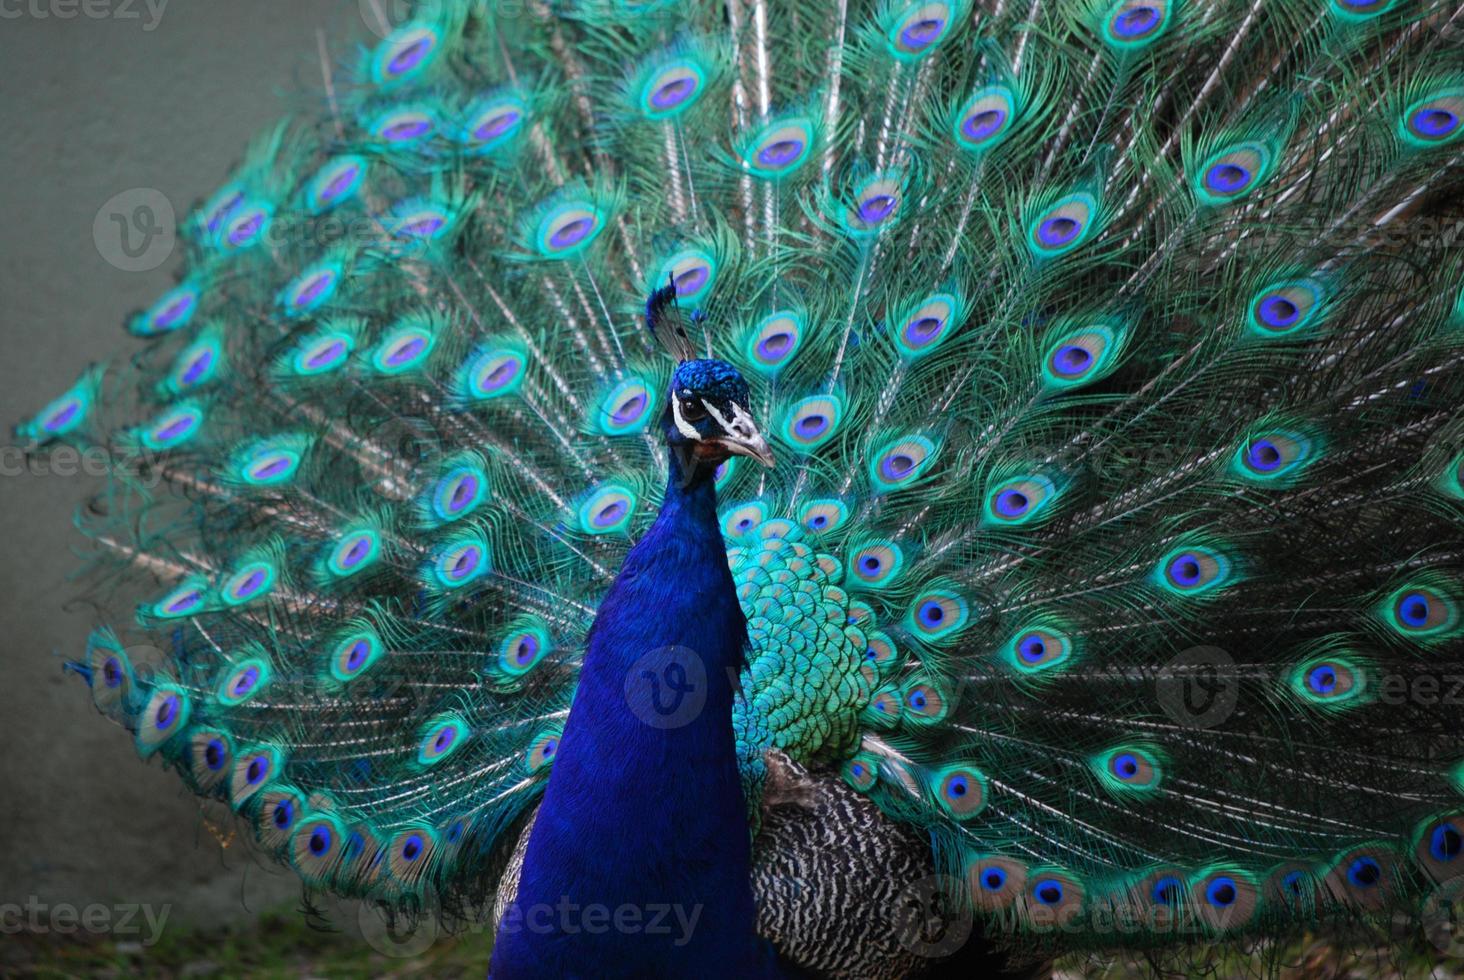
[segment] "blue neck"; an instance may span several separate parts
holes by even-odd
[[[767,948],[756,939],[746,805],[740,784],[731,715],[735,679],[745,657],[746,627],[726,560],[710,466],[701,464],[686,475],[674,454],[660,516],[631,552],[600,607],[590,634],[573,705],[526,852],[515,908],[501,924],[490,974],[497,980],[534,976],[619,976],[766,975],[771,968]]]

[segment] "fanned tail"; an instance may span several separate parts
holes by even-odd
[[[116,388],[142,419],[111,430],[96,368],[19,430],[24,438],[90,440],[113,450],[119,481],[88,526],[103,566],[147,572],[161,584],[130,627],[98,633],[86,658],[94,699],[203,793],[223,796],[310,885],[375,896],[472,895],[549,772],[595,603],[655,510],[663,463],[651,432],[667,379],[645,326],[691,353],[709,341],[750,379],[756,413],[786,462],[772,473],[734,459],[717,475],[725,532],[754,647],[735,716],[754,810],[771,750],[839,773],[891,817],[923,829],[973,905],[1038,938],[1107,908],[1139,920],[1138,941],[1421,907],[1463,867],[1459,712],[1447,679],[1464,674],[1461,177],[1464,76],[1447,48],[1464,15],[1443,2],[787,3],[727,5],[555,4],[507,18],[487,4],[429,5],[336,79],[329,108],[273,129],[187,224],[190,264],[181,282],[128,324],[145,346]],[[1112,943],[1101,929],[1059,929],[1063,943]],[[128,481],[144,467],[166,478],[168,493]]]

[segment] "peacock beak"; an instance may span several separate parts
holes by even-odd
[[[707,441],[734,455],[748,456],[770,468],[775,467],[775,460],[768,443],[749,414],[734,401],[730,406],[730,419],[710,405],[706,406],[718,423],[723,432]]]
[[[775,459],[767,440],[754,428],[749,435],[741,433],[716,437],[711,441],[725,449],[732,454],[751,457],[770,469],[775,466]]]

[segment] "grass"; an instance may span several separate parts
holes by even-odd
[[[357,933],[317,929],[299,910],[287,907],[223,930],[168,929],[154,945],[93,935],[9,935],[0,940],[0,976],[23,978],[180,978],[319,978],[323,980],[367,980],[371,978],[482,978],[492,941],[486,930],[417,944],[406,938],[399,947],[379,928],[370,942]],[[1452,956],[1421,940],[1391,941],[1382,933],[1352,937],[1347,943],[1310,935],[1280,946],[1272,944],[1242,948],[1229,943],[1183,950],[1181,963],[1158,975],[1149,960],[1129,954],[1068,956],[1056,963],[1056,980],[1122,980],[1160,975],[1220,978],[1270,976],[1291,980],[1459,980],[1464,977],[1464,949],[1451,949]]]

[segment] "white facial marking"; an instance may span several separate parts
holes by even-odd
[[[681,411],[681,400],[673,394],[671,401],[673,412],[673,421],[678,431],[690,440],[701,441],[701,435],[695,428],[683,418]]]

